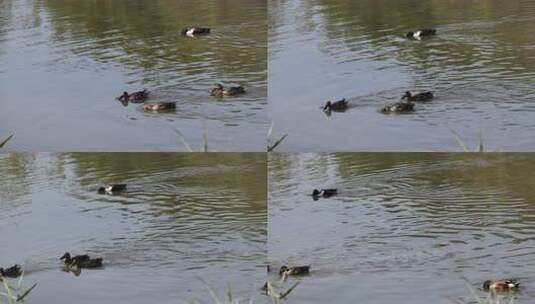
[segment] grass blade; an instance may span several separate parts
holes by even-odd
[[[479,134],[479,145],[478,152],[485,152],[484,149],[484,139],[483,128],[481,128]]]
[[[184,146],[188,152],[194,152],[191,148],[189,144],[186,142],[185,138],[181,132],[177,129],[173,127],[174,132],[178,135],[179,139]]]
[[[270,147],[268,144],[267,150],[268,152],[272,152],[277,146],[281,144],[283,140],[287,137],[288,134],[284,134],[281,138],[272,145]]]
[[[0,143],[0,148],[4,147],[7,142],[15,135],[13,134],[11,134],[11,135],[1,142]]]
[[[18,302],[22,302],[27,295],[37,286],[37,283],[34,283],[31,287],[27,289],[24,293],[18,296],[16,301]]]
[[[300,281],[297,282],[293,285],[285,292],[280,295],[280,299],[283,299],[287,297],[293,290],[294,289],[300,284]]]
[[[200,152],[208,152],[208,131],[206,125],[204,125],[203,130],[203,150]]]
[[[469,148],[467,146],[462,140],[459,134],[454,130],[450,128],[448,128],[452,134],[453,134],[455,139],[459,145],[460,145],[464,152],[470,152]]]
[[[232,288],[230,280],[229,280],[227,284],[227,291],[228,303],[231,304],[232,302]]]

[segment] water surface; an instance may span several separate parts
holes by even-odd
[[[532,34],[535,24],[535,2],[518,0],[508,1],[495,0],[469,1],[394,0],[390,1],[361,0],[278,0],[270,2],[269,63],[269,101],[270,115],[277,131],[290,134],[279,150],[296,152],[307,151],[459,151],[460,147],[455,138],[454,132],[472,149],[476,146],[482,129],[487,150],[534,151],[535,111],[533,81],[535,74],[535,38]],[[377,111],[387,103],[397,101],[407,89],[414,92],[428,90],[435,91],[435,100],[428,104],[419,104],[413,114],[385,116]],[[345,113],[335,113],[329,118],[319,109],[327,100],[346,98],[353,107]],[[413,41],[403,38],[406,32],[423,27],[437,28],[438,36],[426,41]]]
[[[227,1],[193,1],[145,0],[137,1],[115,0],[81,1],[37,0],[0,0],[0,102],[2,109],[0,116],[0,136],[16,133],[8,147],[12,151],[167,151],[186,150],[176,131],[180,132],[192,149],[198,149],[201,145],[204,130],[207,129],[209,149],[220,151],[264,151],[267,123],[266,105],[267,49],[266,1],[235,0]],[[140,105],[123,106],[114,99],[125,90],[132,91],[147,88],[151,93],[152,101],[177,101],[177,111],[170,113],[146,113],[140,110]],[[232,85],[243,85],[248,92],[243,96],[219,100],[210,96],[209,91],[216,82]],[[189,38],[180,35],[181,28],[194,25],[212,27],[213,33],[207,37]]]
[[[196,298],[204,303],[211,303],[207,285],[223,296],[230,280],[235,297],[262,301],[259,289],[265,280],[266,243],[267,239],[266,162],[264,154],[188,154],[180,155],[151,153],[147,154],[8,154],[0,156],[0,228],[1,234],[0,265],[22,264],[26,272],[24,284],[39,283],[28,297],[28,303],[189,303]],[[66,250],[74,254],[86,253],[104,258],[104,269],[83,271],[79,277],[63,272],[59,258]],[[127,183],[127,193],[113,196],[96,194],[96,190],[101,183]]]
[[[486,295],[480,288],[486,279],[514,277],[522,282],[523,288],[512,296],[517,304],[533,303],[535,279],[532,269],[535,265],[535,192],[532,187],[534,180],[535,158],[528,154],[491,154],[485,155],[447,154],[375,154],[271,154],[269,158],[268,259],[270,264],[279,267],[283,264],[312,264],[311,275],[303,278],[301,283],[290,296],[288,303],[353,303],[357,300],[367,303],[409,303],[413,304],[440,303],[475,303],[468,286],[472,287],[481,297]],[[322,187],[338,187],[339,195],[331,198],[314,201],[310,195],[313,189]]]

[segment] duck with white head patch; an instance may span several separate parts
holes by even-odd
[[[417,40],[422,40],[422,38],[436,35],[436,32],[438,32],[434,29],[427,28],[425,29],[421,29],[413,32],[413,31],[407,33],[406,36],[407,38]]]
[[[210,33],[212,29],[208,28],[196,27],[190,27],[192,28],[187,28],[183,29],[181,33],[186,36],[190,37],[194,37],[198,35],[205,35]]]

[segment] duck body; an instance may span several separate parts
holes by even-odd
[[[389,104],[385,106],[381,109],[381,112],[385,114],[396,113],[405,113],[414,111],[414,103],[410,102],[405,102],[402,101],[390,104]]]
[[[165,111],[172,110],[176,109],[176,103],[174,102],[161,102],[157,103],[152,103],[143,105],[143,110],[148,111]]]
[[[489,280],[485,281],[483,285],[483,289],[486,291],[501,292],[510,291],[518,289],[520,287],[520,283],[513,279],[505,279],[501,280]]]
[[[16,278],[22,275],[22,271],[20,265],[16,264],[14,266],[4,269],[5,268],[0,268],[0,275],[3,277]]]
[[[313,190],[312,195],[313,198],[317,199],[321,197],[327,198],[333,196],[337,194],[337,189],[335,188],[332,188],[328,189],[320,189],[322,190],[315,189]]]
[[[102,258],[97,258],[91,259],[89,255],[79,255],[72,257],[69,253],[65,253],[60,259],[63,260],[66,267],[78,269],[84,268],[89,269],[98,268],[102,267]]]
[[[148,97],[148,92],[145,88],[144,90],[131,93],[131,94],[125,91],[121,96],[117,97],[117,101],[118,100],[124,103],[130,102],[135,103],[141,103],[145,101]]]
[[[189,37],[193,37],[197,35],[205,35],[210,33],[211,31],[211,29],[209,28],[197,27],[192,27],[188,28],[185,28],[181,31],[182,35],[188,36]]]
[[[435,29],[425,28],[412,32],[412,31],[407,33],[406,36],[407,38],[416,40],[420,40],[425,37],[435,36],[437,31]]]
[[[402,100],[405,99],[410,102],[426,102],[431,101],[434,97],[433,93],[429,91],[425,92],[418,93],[414,95],[409,91],[408,91],[403,95]]]
[[[323,109],[323,111],[328,112],[333,111],[342,112],[348,109],[348,103],[345,98],[340,100],[333,102],[329,101],[328,100]]]
[[[245,89],[241,86],[233,87],[225,87],[221,84],[216,84],[216,87],[211,90],[211,95],[216,97],[231,96],[239,95],[245,93]]]
[[[101,194],[114,194],[116,193],[125,191],[127,189],[127,185],[125,184],[111,184],[109,185],[103,186],[98,189],[98,193]]]
[[[302,266],[293,266],[289,267],[285,265],[281,267],[278,274],[284,278],[290,276],[297,276],[308,275],[310,272],[310,265]]]

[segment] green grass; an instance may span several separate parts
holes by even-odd
[[[218,296],[215,291],[211,288],[207,282],[199,278],[199,280],[205,284],[208,292],[212,300],[211,304],[254,304],[253,298],[247,299],[239,299],[234,296],[233,292],[232,285],[229,280],[227,284],[227,290],[225,296]],[[281,286],[283,282],[282,279],[280,282],[276,283],[267,280],[267,296],[273,304],[281,304],[283,300],[287,298],[290,293],[298,286],[300,282],[296,282],[289,288],[281,291]],[[196,300],[188,302],[191,304],[201,304],[201,302]],[[260,291],[254,291],[254,293],[260,294]]]
[[[174,128],[173,129],[178,136],[178,138],[182,144],[186,149],[189,152],[196,152],[187,142],[184,136],[178,129]],[[203,130],[203,144],[201,148],[200,147],[200,152],[209,152],[208,147],[208,133],[206,125],[204,125]]]
[[[295,282],[294,284],[287,289],[283,290],[281,286],[285,279],[281,279],[281,281],[277,283],[269,281],[268,279],[267,284],[267,294],[270,298],[273,304],[278,304],[282,303],[282,300],[286,299],[289,295],[300,283],[300,281]]]
[[[28,288],[24,288],[22,285],[23,282],[24,272],[17,281],[16,279],[16,285],[14,282],[15,280],[10,280],[5,278],[0,275],[0,286],[1,284],[0,293],[0,304],[8,304],[23,303],[26,298],[30,293],[37,285],[37,282]]]
[[[454,130],[450,128],[450,132],[453,134],[455,139],[459,145],[463,150],[463,152],[472,152],[468,146],[461,138],[459,134]],[[476,148],[473,152],[486,152],[485,148],[484,135],[484,134],[482,127],[479,131],[479,142]]]

